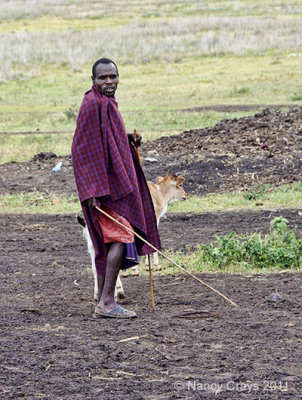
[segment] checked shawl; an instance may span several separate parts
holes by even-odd
[[[137,232],[158,249],[160,249],[160,244],[153,204],[143,172],[138,161],[134,145],[130,144],[122,118],[118,110],[118,105],[114,98],[103,95],[94,86],[85,95],[80,108],[77,120],[77,125],[73,140],[71,153],[76,183],[81,203],[85,200],[92,197],[101,198],[101,203],[126,218]],[[99,273],[105,274],[106,266],[106,249],[104,244],[101,230],[97,221],[97,210],[82,206],[83,212],[95,250],[96,267]],[[149,246],[136,239],[137,248],[140,255],[147,254],[154,252]]]

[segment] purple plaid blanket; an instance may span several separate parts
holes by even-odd
[[[73,140],[71,153],[76,184],[81,202],[92,197],[101,197],[102,203],[127,219],[138,233],[154,246],[160,250],[160,242],[152,200],[142,169],[138,161],[134,145],[129,143],[125,127],[115,99],[101,95],[94,86],[85,95],[79,111],[76,129]],[[82,205],[83,212],[95,250],[96,255],[95,259],[98,272],[104,275],[106,268],[106,248],[103,242],[102,233],[97,220],[97,211],[86,207]],[[136,238],[136,243],[139,255],[149,254],[155,251]]]

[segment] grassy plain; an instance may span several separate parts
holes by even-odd
[[[95,20],[114,25],[118,23],[126,23],[130,20],[135,19],[145,20],[143,19],[169,18],[187,16],[193,16],[197,14],[223,16],[227,15],[242,16],[248,15],[263,16],[298,15],[302,15],[302,7],[299,1],[283,1],[277,2],[273,0],[239,0],[235,1],[225,0],[211,0],[211,2],[204,0],[153,0],[149,1],[143,0],[104,0],[101,2],[84,2],[81,0],[62,0],[54,2],[45,0],[27,0],[26,3],[22,0],[18,0],[10,1],[8,0],[0,3],[0,20],[5,28],[8,20],[11,24],[15,21],[16,25],[11,25],[6,29],[23,29],[29,29],[32,21],[38,22],[45,16],[48,18],[62,19],[66,27],[66,21],[80,20],[84,19],[91,21]],[[39,30],[43,30],[43,25],[41,25]]]
[[[75,213],[80,212],[80,206],[77,194],[71,197],[51,195],[39,192],[31,192],[27,193],[23,192],[21,193],[0,195],[0,213],[7,214],[26,214],[30,213],[43,214],[54,214]]]
[[[302,6],[297,2],[251,1],[241,0],[235,1],[215,0],[210,2],[189,0],[165,1],[161,0],[84,2],[77,0],[60,0],[56,2],[29,0],[25,3],[19,0],[0,2],[0,33],[1,37],[0,68],[0,131],[74,131],[75,117],[84,92],[90,87],[90,67],[94,60],[103,55],[113,57],[120,67],[120,84],[117,96],[128,130],[139,129],[147,140],[166,134],[172,134],[188,129],[212,125],[220,119],[232,118],[235,114],[222,114],[213,112],[181,113],[181,109],[221,104],[254,104],[256,109],[258,104],[302,104],[302,78],[300,28],[302,20]],[[24,159],[12,154],[11,148],[29,148],[29,139],[20,137],[5,138],[1,137],[2,156],[0,162]],[[45,135],[39,142],[48,148],[55,143]],[[60,137],[63,143],[59,155],[70,151],[64,136]],[[33,139],[33,150],[23,152],[25,157],[31,156],[38,147]]]
[[[243,209],[252,209],[254,210],[292,208],[302,207],[302,183],[298,182],[291,185],[285,185],[278,188],[271,187],[257,199],[252,200],[248,200],[245,195],[246,192],[240,192],[212,195],[199,197],[195,196],[188,196],[187,200],[182,202],[176,202],[169,205],[168,211],[182,213],[197,213],[238,210]],[[52,214],[73,213],[81,211],[77,195],[67,197],[44,194],[40,192],[32,192],[30,193],[6,194],[0,196],[0,213],[10,214],[27,213],[43,213]]]
[[[154,62],[144,65],[120,65],[120,82],[117,95],[120,108],[129,132],[136,128],[141,132],[145,141],[164,135],[176,134],[186,130],[211,126],[222,119],[239,117],[251,114],[267,104],[302,104],[302,78],[301,57],[290,57],[286,55],[264,55],[260,56],[233,57],[229,56],[193,58],[178,63]],[[0,162],[15,161],[24,161],[40,151],[52,151],[59,155],[69,154],[72,136],[75,126],[75,120],[84,92],[90,88],[90,67],[86,66],[81,72],[74,72],[68,67],[57,67],[48,65],[44,67],[40,76],[4,82],[0,83],[1,92],[0,99],[0,132],[47,132],[66,131],[70,133],[54,135],[0,135],[0,143],[1,149]],[[225,113],[213,111],[183,111],[186,109],[207,106],[213,106],[218,104],[231,105],[251,104],[253,108],[248,112],[239,112]]]
[[[128,131],[138,128],[147,140],[163,135],[173,134],[188,129],[212,125],[220,119],[235,117],[235,115],[211,112],[181,113],[182,109],[220,104],[254,104],[256,110],[258,104],[302,104],[302,80],[300,27],[302,23],[302,8],[299,2],[275,2],[270,0],[206,1],[165,1],[161,0],[84,2],[77,0],[60,0],[56,2],[29,0],[25,3],[19,0],[0,2],[0,33],[1,37],[0,68],[0,131],[74,131],[75,117],[84,92],[90,88],[90,67],[94,60],[104,55],[114,58],[120,67],[120,84],[117,95]],[[2,155],[0,162],[24,159],[11,153],[11,148],[29,147],[29,140],[21,137],[8,139],[1,136]],[[40,141],[48,148],[53,145],[52,139],[45,135]],[[65,146],[66,138],[62,136],[63,144],[58,154],[69,152],[70,145]],[[37,148],[34,142],[32,151],[24,151],[24,157],[30,156]]]

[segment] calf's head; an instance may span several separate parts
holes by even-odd
[[[165,191],[166,194],[169,199],[169,203],[175,201],[181,200],[185,200],[186,198],[186,193],[183,188],[182,185],[185,180],[182,176],[178,176],[170,174],[165,177],[157,177],[156,180],[157,184],[160,186],[161,190]]]

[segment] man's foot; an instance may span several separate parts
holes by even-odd
[[[93,318],[120,318],[125,319],[136,318],[137,314],[133,311],[127,310],[118,305],[113,309],[109,311],[106,311],[105,309],[98,305],[95,309],[93,316]]]

